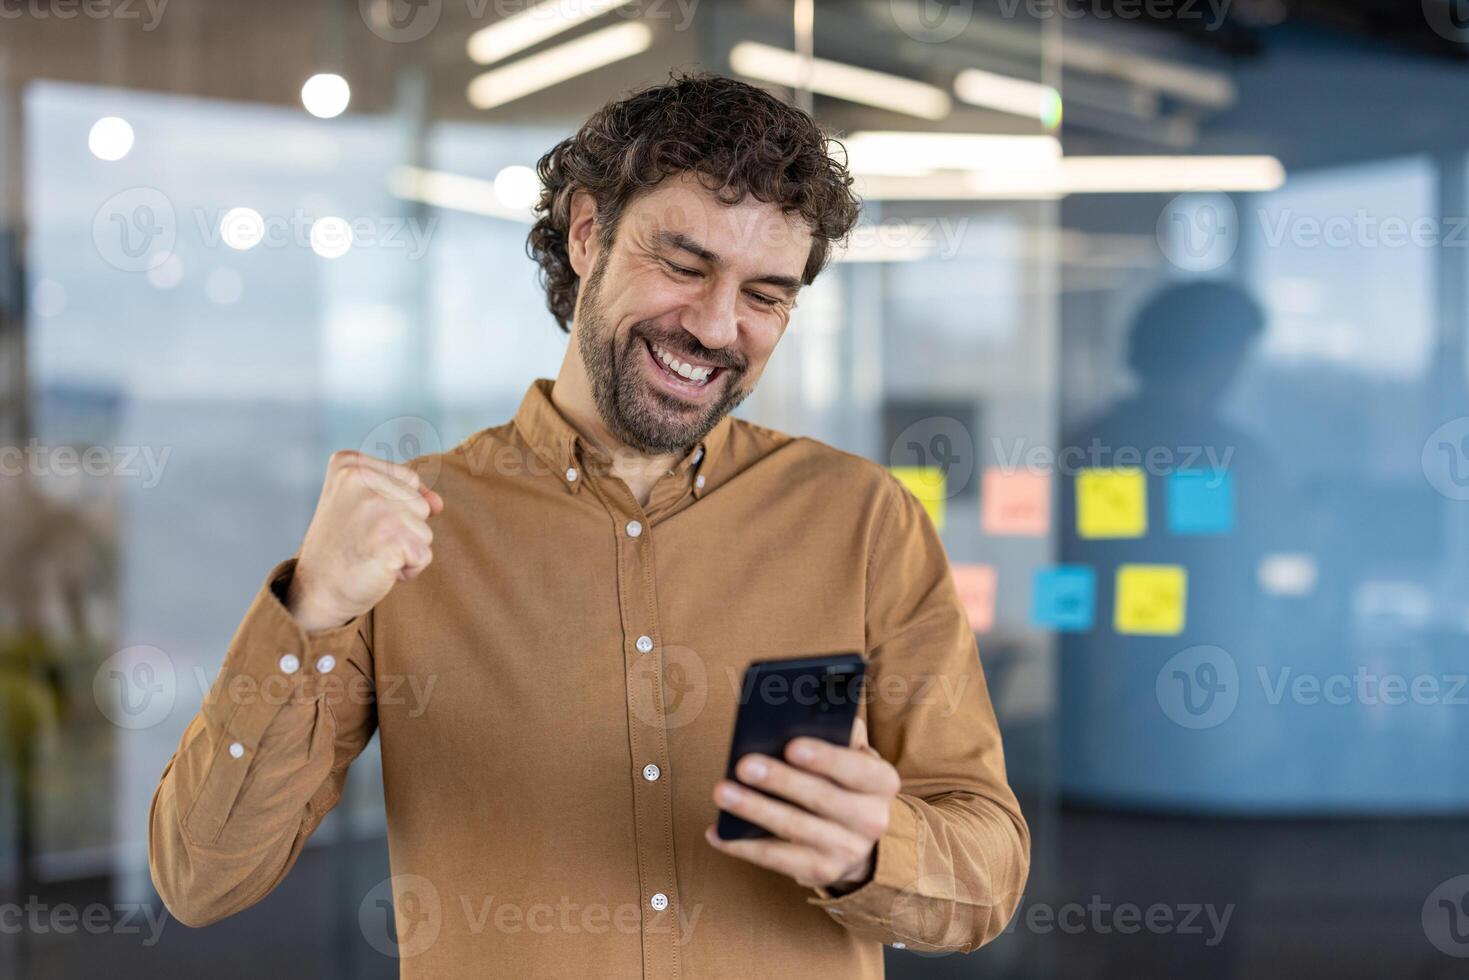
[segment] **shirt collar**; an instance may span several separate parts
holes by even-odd
[[[553,380],[537,379],[529,387],[514,418],[514,426],[528,445],[570,492],[576,492],[584,481],[581,472],[583,458],[604,464],[610,461],[603,452],[582,437],[554,405],[551,396]],[[712,488],[709,476],[713,463],[726,443],[733,420],[727,415],[675,466],[675,472],[685,473],[692,468],[695,497],[701,496]]]

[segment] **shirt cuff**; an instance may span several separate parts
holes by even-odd
[[[852,891],[835,896],[823,888],[816,888],[817,896],[808,898],[809,903],[824,909],[839,923],[861,936],[886,943],[893,942],[895,935],[891,927],[896,905],[905,893],[910,893],[918,876],[917,823],[912,807],[899,795],[891,803],[888,831],[876,844],[874,868],[869,880]]]

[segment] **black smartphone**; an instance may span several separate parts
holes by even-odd
[[[749,752],[783,760],[786,743],[799,736],[816,737],[843,746],[849,745],[865,678],[865,661],[855,652],[780,660],[757,661],[749,665],[744,674],[726,773],[726,777],[736,782],[735,765]],[[730,840],[771,836],[766,829],[721,809],[715,830],[721,839]]]

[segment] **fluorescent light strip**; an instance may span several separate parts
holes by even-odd
[[[1131,51],[1076,40],[1068,37],[1065,44],[1058,46],[1060,59],[1066,68],[1114,77],[1150,90],[1155,90],[1209,108],[1222,110],[1233,105],[1237,99],[1237,89],[1232,79],[1224,72],[1193,67],[1156,59]]]
[[[494,108],[604,66],[646,51],[652,44],[652,31],[642,23],[628,23],[602,29],[582,37],[477,76],[468,86],[467,95],[471,104],[478,109]]]
[[[951,112],[952,102],[947,92],[926,83],[819,58],[807,60],[794,52],[755,42],[741,42],[732,49],[729,57],[732,70],[739,74],[771,83],[799,89],[809,76],[809,89],[823,95],[930,120],[942,119]]]
[[[960,72],[955,78],[954,89],[956,96],[966,103],[1038,121],[1048,128],[1054,128],[1060,124],[1062,112],[1062,99],[1056,89],[1047,85],[971,68]]]
[[[1066,157],[1061,164],[1061,177],[1067,193],[1139,193],[1182,192],[1201,189],[1242,192],[1276,190],[1285,182],[1285,171],[1279,160],[1271,156],[1164,156]]]
[[[580,0],[576,3],[565,0],[544,0],[473,33],[467,43],[468,56],[477,63],[487,66],[610,11],[626,5],[631,0]]]
[[[940,173],[922,177],[885,175],[858,176],[855,189],[863,197],[878,200],[1051,200],[1071,194],[1178,193],[1199,190],[1231,192],[1271,191],[1280,188],[1287,176],[1278,159],[1268,156],[1207,157],[1203,156],[1123,156],[1119,157],[1065,157],[1052,169],[1029,172],[978,170]]]
[[[1061,143],[1054,137],[1043,135],[1032,136],[900,131],[858,131],[841,141],[848,151],[849,169],[855,174],[882,174],[920,176],[939,170],[987,171],[992,170],[1030,170],[1054,168],[1062,157]]]
[[[532,210],[508,208],[500,202],[492,181],[409,166],[398,166],[391,172],[389,183],[391,193],[398,198],[426,204],[431,206],[530,224],[533,220]]]

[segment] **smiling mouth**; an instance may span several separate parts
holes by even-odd
[[[644,344],[655,365],[670,383],[686,389],[698,390],[706,387],[723,372],[722,368],[714,366],[697,365],[681,360],[671,352],[645,338]]]

